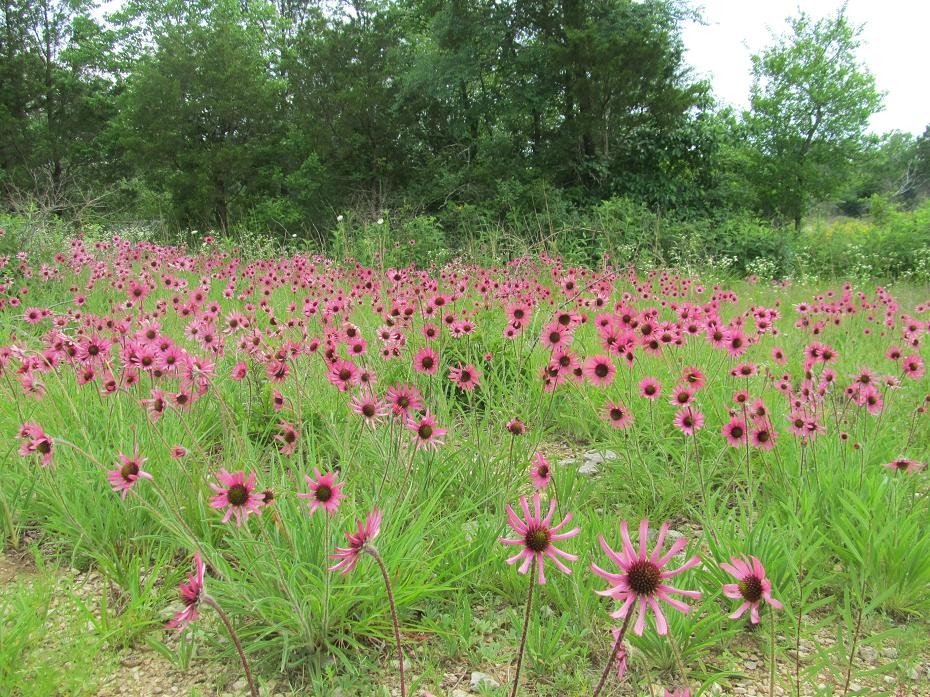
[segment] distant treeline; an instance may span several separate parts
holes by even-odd
[[[865,136],[865,126],[882,101],[868,70],[857,61],[858,30],[842,14],[816,21],[802,14],[753,59],[752,109],[741,115],[715,105],[709,83],[696,79],[685,62],[680,27],[698,16],[679,0],[129,0],[104,19],[92,13],[92,3],[75,0],[5,0],[0,15],[0,183],[7,208],[80,220],[158,220],[177,229],[247,230],[332,240],[341,213],[365,222],[389,215],[395,221],[430,218],[450,242],[469,227],[590,214],[609,200],[627,200],[661,218],[723,220],[735,215],[800,227],[803,216],[817,203],[828,202],[850,215],[860,214],[875,193],[905,209],[916,206],[930,189],[930,133]]]

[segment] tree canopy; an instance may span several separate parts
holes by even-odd
[[[817,22],[803,14],[791,21],[792,32],[755,57],[751,112],[741,116],[716,105],[709,83],[695,78],[685,60],[681,26],[699,16],[682,0],[192,0],[128,0],[103,21],[86,0],[4,0],[0,20],[0,183],[11,200],[31,194],[63,214],[90,200],[126,217],[158,217],[181,227],[255,227],[283,233],[330,230],[341,210],[374,219],[387,210],[430,215],[475,214],[492,221],[543,210],[591,207],[613,197],[629,197],[651,208],[712,216],[726,210],[748,210],[797,223],[812,204],[833,195],[855,200],[902,185],[901,177],[910,176],[901,201],[926,190],[926,139],[867,141],[863,127],[880,101],[872,78],[856,57],[858,31],[842,14]]]

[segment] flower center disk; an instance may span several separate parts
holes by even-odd
[[[630,567],[627,573],[627,578],[629,586],[637,595],[643,595],[648,596],[653,594],[659,587],[661,580],[661,570],[656,564],[648,560],[640,560],[633,563]]]

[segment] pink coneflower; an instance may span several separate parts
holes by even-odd
[[[924,469],[926,465],[918,461],[905,458],[899,458],[888,463],[883,464],[882,466],[899,472],[912,473],[918,472]]]
[[[753,447],[765,450],[770,450],[774,448],[778,434],[766,420],[762,419],[758,419],[752,424],[750,435],[750,441]]]
[[[532,458],[529,470],[529,478],[534,487],[540,490],[546,489],[551,480],[551,468],[549,462],[541,452],[535,452]]]
[[[735,377],[742,377],[747,378],[756,375],[758,371],[756,364],[748,362],[743,362],[734,367],[730,372],[731,375]]]
[[[143,471],[142,467],[147,458],[140,458],[136,448],[131,458],[119,452],[119,465],[117,469],[107,471],[107,478],[114,492],[121,492],[121,496],[124,500],[129,491],[139,479],[152,479],[152,474]]]
[[[540,495],[537,491],[533,496],[533,509],[531,513],[526,497],[521,496],[519,500],[525,518],[519,518],[510,504],[506,507],[509,526],[517,533],[518,538],[501,538],[500,543],[508,545],[517,545],[522,547],[518,553],[505,561],[511,565],[523,560],[517,571],[523,575],[529,571],[531,564],[536,563],[537,578],[538,584],[545,584],[544,562],[548,557],[562,573],[571,574],[571,570],[561,561],[559,557],[574,562],[578,558],[557,548],[553,543],[572,538],[581,532],[579,527],[565,532],[558,532],[572,520],[572,514],[568,513],[558,525],[550,527],[556,507],[556,500],[551,498],[549,509],[545,516],[541,517]]]
[[[241,361],[236,363],[231,372],[231,376],[233,380],[237,381],[241,381],[246,377],[248,369],[247,364],[243,361]]]
[[[512,418],[506,425],[507,430],[514,436],[520,436],[525,434],[527,430],[525,423],[520,418]]]
[[[743,445],[747,442],[748,435],[745,420],[740,417],[734,416],[728,423],[723,426],[721,432],[731,447],[739,447]]]
[[[439,365],[439,358],[437,353],[431,347],[425,347],[418,352],[414,358],[413,364],[416,371],[424,374],[433,375],[438,371]]]
[[[676,386],[673,390],[668,403],[677,407],[684,407],[688,405],[692,402],[694,394],[694,388],[687,383]]]
[[[186,607],[176,614],[164,627],[172,629],[182,630],[192,622],[198,619],[198,608],[204,589],[205,566],[199,553],[194,556],[195,573],[188,576],[187,582],[179,583],[179,592]]]
[[[604,355],[596,355],[588,358],[585,362],[583,368],[583,374],[593,386],[604,387],[610,385],[613,381],[616,371],[613,363],[609,357]]]
[[[739,330],[732,330],[727,333],[727,337],[725,341],[725,347],[728,354],[733,358],[738,358],[749,348],[749,342],[746,336]]]
[[[171,448],[170,454],[173,459],[180,459],[184,457],[188,454],[188,450],[184,446],[180,445],[176,445]]]
[[[278,441],[282,444],[278,451],[284,455],[292,455],[296,450],[299,434],[294,425],[285,420],[281,420],[278,424],[280,432],[274,436],[274,440]]]
[[[603,413],[604,417],[613,428],[620,430],[624,430],[630,427],[633,422],[633,413],[624,405],[621,402],[611,401],[605,405]]]
[[[742,599],[743,602],[734,613],[730,615],[730,619],[739,619],[749,608],[751,623],[756,624],[760,622],[759,611],[760,602],[764,600],[775,609],[782,609],[782,604],[771,596],[772,586],[771,581],[766,578],[764,568],[758,558],[752,556],[749,562],[736,557],[731,557],[731,564],[721,563],[719,567],[737,579],[737,583],[723,585],[724,594],[730,599]]]
[[[166,401],[163,393],[160,389],[152,388],[150,399],[144,399],[140,400],[140,404],[144,407],[149,418],[152,423],[156,423],[164,414],[166,406]]]
[[[902,372],[908,377],[912,379],[919,379],[925,374],[925,367],[924,362],[921,356],[914,354],[916,355],[909,355],[904,357],[901,362]]]
[[[386,394],[386,398],[395,415],[406,418],[408,414],[414,413],[420,410],[423,406],[423,398],[420,392],[414,387],[404,384],[387,387]]]
[[[415,434],[414,439],[416,449],[436,450],[443,442],[442,438],[447,433],[447,429],[439,428],[437,419],[427,410],[423,415],[418,418],[409,418],[407,422],[407,428]]]
[[[329,567],[329,571],[339,571],[344,575],[353,570],[357,563],[359,557],[367,545],[379,535],[382,518],[382,512],[374,508],[366,517],[364,524],[360,521],[357,522],[357,533],[346,532],[345,536],[349,543],[349,548],[336,548],[335,554],[329,555],[334,559],[340,559],[335,565]]]
[[[676,412],[673,422],[676,427],[686,436],[692,436],[699,430],[703,428],[705,419],[703,413],[689,406]]]
[[[364,423],[372,427],[376,426],[388,415],[389,411],[387,404],[369,391],[363,391],[363,393],[353,396],[350,405],[351,410],[363,418]]]
[[[241,526],[251,513],[260,515],[261,508],[264,504],[264,494],[255,491],[255,473],[250,473],[247,479],[244,471],[230,473],[221,468],[215,477],[221,485],[209,483],[216,495],[211,498],[210,503],[211,507],[218,509],[226,508],[222,523],[228,522],[231,516],[235,516],[237,525]]]
[[[705,384],[705,377],[703,372],[698,367],[692,366],[685,369],[682,374],[682,381],[691,388],[692,392],[700,390]]]
[[[665,635],[668,630],[667,621],[658,603],[662,600],[681,612],[687,613],[691,610],[687,604],[670,596],[675,594],[694,599],[700,598],[701,592],[677,589],[666,584],[666,580],[700,564],[700,559],[694,555],[678,568],[670,571],[664,570],[669,561],[683,550],[687,543],[686,537],[679,537],[663,555],[662,551],[670,525],[664,522],[661,527],[652,554],[647,557],[648,520],[644,519],[640,522],[639,537],[639,552],[635,551],[629,535],[627,521],[621,521],[622,550],[618,553],[608,545],[603,535],[599,535],[599,541],[608,558],[620,568],[620,573],[610,573],[592,563],[591,569],[613,586],[597,593],[621,602],[621,607],[610,615],[616,619],[626,619],[635,604],[639,608],[634,630],[638,637],[642,635],[648,610],[653,611],[658,634]]]
[[[338,473],[330,472],[322,475],[318,469],[314,467],[314,475],[315,479],[305,475],[305,479],[310,489],[310,493],[298,493],[296,497],[307,499],[311,516],[318,508],[322,508],[332,516],[336,513],[342,500],[345,496],[342,492],[343,482],[337,482]]]
[[[21,456],[25,457],[35,453],[40,456],[40,461],[42,466],[49,466],[52,462],[53,450],[54,446],[51,437],[49,437],[35,421],[22,424],[18,433],[18,437],[23,440],[18,452]]]
[[[327,374],[327,379],[340,391],[347,391],[360,383],[360,378],[359,369],[355,364],[350,361],[339,359],[332,363]]]
[[[478,385],[481,374],[473,364],[459,365],[450,369],[449,374],[449,379],[456,384],[458,388],[467,391],[471,391]]]
[[[565,348],[571,344],[573,336],[567,328],[557,323],[551,323],[543,329],[540,339],[543,345],[552,350],[559,348]]]
[[[639,395],[650,400],[658,399],[661,395],[662,390],[661,383],[656,379],[652,377],[647,377],[639,382]]]

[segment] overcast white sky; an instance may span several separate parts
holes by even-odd
[[[930,26],[930,3],[925,0],[848,0],[847,17],[857,25],[864,24],[859,55],[875,76],[879,89],[886,92],[884,110],[873,117],[870,130],[877,133],[900,129],[920,136],[930,121],[930,50],[927,33]],[[747,106],[751,81],[750,55],[771,43],[772,31],[781,34],[787,30],[785,18],[797,14],[799,5],[811,16],[820,17],[834,13],[842,5],[839,0],[695,0],[696,5],[703,8],[707,26],[689,24],[684,29],[687,58],[700,76],[710,78],[715,93],[721,101],[743,109]]]

